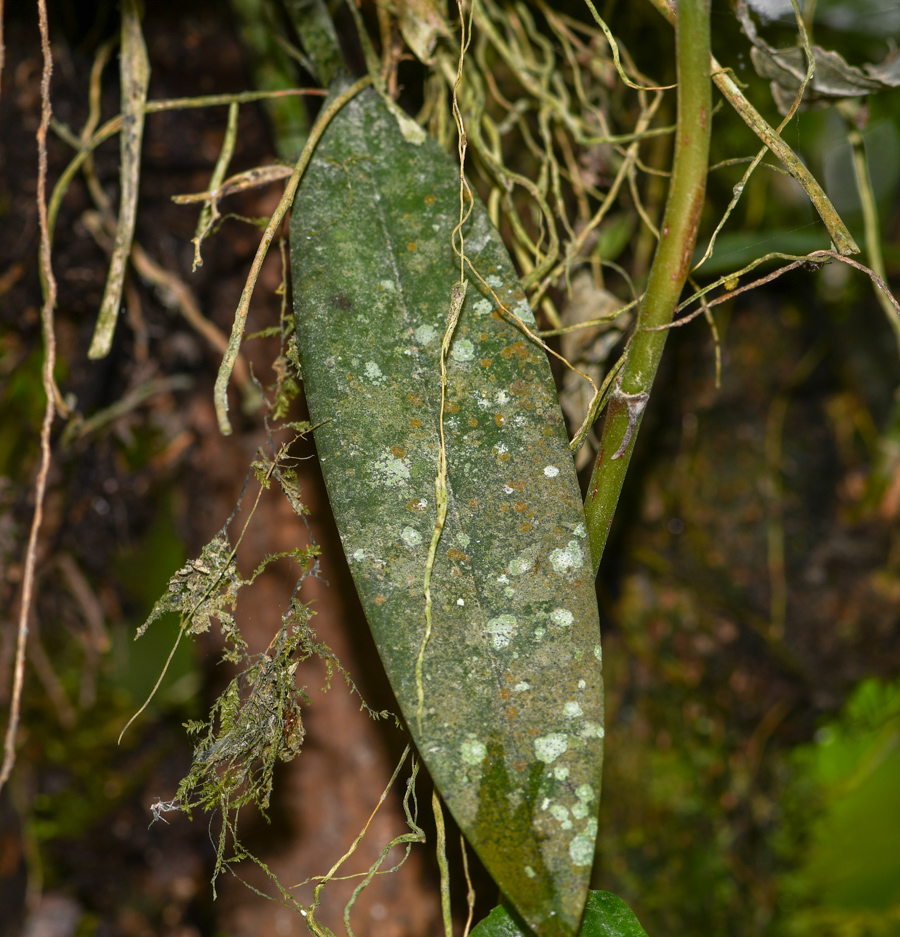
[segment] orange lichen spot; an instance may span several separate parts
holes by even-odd
[[[485,332],[481,332],[479,335],[479,340],[483,342],[488,340],[489,338],[489,333]]]
[[[500,321],[505,321],[502,315],[498,310],[494,310],[491,314],[493,319],[494,318]]]
[[[494,415],[494,420],[498,427],[502,427],[506,421],[506,417],[502,413],[498,413]]]
[[[451,570],[451,575],[454,577],[461,577],[462,575],[461,571],[457,567],[453,567]]]
[[[515,718],[518,714],[518,710],[514,707],[508,707],[505,711],[505,715],[507,719],[511,719]]]
[[[542,429],[542,434],[546,437],[554,435],[554,431],[552,427],[548,426],[544,426]]]
[[[423,403],[423,399],[416,394],[411,392],[412,393],[407,394],[407,401],[414,406],[421,406]]]
[[[503,688],[500,693],[501,699],[506,700],[511,696],[509,688]]]
[[[529,411],[534,409],[534,403],[529,399],[525,399],[523,403],[524,408]]]
[[[436,197],[434,194],[430,194],[424,197],[425,204],[429,207],[432,207],[436,201]]]
[[[527,506],[526,502],[522,501],[517,501],[514,505],[514,510],[518,513],[522,513],[526,510]]]
[[[542,730],[538,728],[533,728],[528,730],[528,734],[532,736],[538,736]]]
[[[379,594],[374,597],[373,601],[376,606],[382,606],[386,601],[386,596]]]
[[[471,498],[468,502],[468,506],[473,510],[477,509],[479,503],[478,498]]]
[[[409,242],[407,245],[407,249],[410,251],[416,251],[417,249],[417,244],[414,242]]]
[[[528,384],[520,378],[510,385],[509,389],[511,393],[518,396],[528,392]]]
[[[509,509],[509,505],[505,503],[501,504],[500,509],[501,513],[507,513]]]
[[[525,487],[525,483],[522,481],[514,481],[507,483],[509,487],[519,492],[524,491]]]
[[[492,363],[492,358],[485,358],[480,360],[481,366],[485,368],[489,367]]]
[[[499,455],[497,459],[501,462],[509,461],[511,457],[510,453],[504,452]]]
[[[394,456],[401,459],[407,455],[407,450],[403,447],[398,445],[396,446],[392,446],[390,450]]]
[[[470,560],[469,556],[454,548],[450,548],[447,552],[447,556],[452,560],[458,562],[469,562]]]
[[[478,424],[478,420],[474,417],[470,417],[467,422],[469,427],[475,428]]]
[[[422,424],[420,420],[416,418],[410,421],[410,426],[414,428],[421,428]]]
[[[512,766],[514,771],[519,772],[524,771],[528,766],[526,761],[520,759],[514,762],[513,762]]]
[[[447,411],[452,414],[458,413],[460,409],[459,405],[454,403],[447,404]]]
[[[520,527],[520,531],[528,533],[532,528],[532,524],[528,522],[524,522]]]
[[[510,359],[515,356],[522,360],[528,356],[528,350],[527,345],[523,342],[516,342],[511,345],[506,347],[501,351],[501,356],[506,359]]]

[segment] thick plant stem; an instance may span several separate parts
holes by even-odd
[[[676,24],[676,42],[678,93],[678,112],[672,177],[659,241],[633,336],[628,344],[626,360],[610,398],[597,459],[586,496],[585,508],[595,575],[603,553],[644,410],[668,334],[666,327],[671,321],[688,273],[704,200],[708,161],[711,115],[710,46],[708,0],[679,0]]]

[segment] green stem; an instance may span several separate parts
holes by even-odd
[[[676,47],[678,90],[678,112],[672,177],[659,241],[633,336],[628,344],[626,360],[610,398],[597,460],[589,485],[585,507],[595,574],[604,550],[644,410],[661,357],[671,321],[688,274],[704,200],[708,161],[711,115],[709,8],[707,0],[679,0],[676,22]]]

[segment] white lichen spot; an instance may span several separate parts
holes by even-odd
[[[456,602],[457,606],[465,606],[465,600],[462,598],[458,598]]]
[[[600,645],[595,645],[593,649],[593,653],[595,657],[598,661],[602,663],[602,649]]]
[[[546,465],[543,470],[545,477],[552,478],[558,476],[559,472],[559,468],[555,466],[551,465]]]
[[[498,456],[508,452],[508,446],[501,442],[494,446],[492,450],[493,454]]]
[[[568,740],[566,735],[562,733],[551,733],[545,736],[536,738],[534,742],[535,757],[539,760],[549,765],[568,750]]]
[[[500,277],[495,274],[487,276],[486,281],[489,286],[493,287],[495,290],[498,289],[503,285]]]
[[[458,532],[456,536],[456,541],[464,548],[469,546],[470,540],[469,536],[463,532]]]
[[[561,822],[568,820],[569,816],[569,811],[567,807],[561,804],[553,804],[551,807],[549,812],[554,818]]]
[[[570,540],[565,549],[557,549],[551,552],[549,557],[551,564],[556,571],[561,574],[570,572],[580,568],[583,564],[584,560],[584,553],[578,541]]]
[[[402,459],[389,452],[373,463],[373,470],[383,483],[391,487],[398,487],[404,485],[410,478],[410,470],[408,464]]]
[[[503,614],[488,621],[484,632],[491,635],[493,644],[496,649],[501,650],[507,647],[517,631],[517,620],[514,616],[507,614]]]
[[[493,402],[479,391],[474,394],[476,403],[479,408],[484,410],[493,409]]]
[[[546,629],[542,627],[536,627],[533,633],[534,639],[538,642],[542,640],[546,633]]]
[[[408,546],[413,547],[417,546],[422,543],[422,535],[415,529],[408,526],[401,531],[401,538]]]
[[[465,763],[471,766],[477,766],[483,761],[487,754],[486,746],[474,736],[471,736],[463,741],[460,747],[460,756]]]
[[[493,309],[492,303],[487,298],[482,298],[474,303],[473,310],[476,314],[484,316],[485,315],[489,315]]]
[[[437,335],[437,330],[432,326],[428,324],[424,324],[415,329],[414,336],[418,345],[426,345],[433,341]]]
[[[570,857],[575,865],[591,865],[593,861],[598,825],[597,818],[590,818],[586,823],[582,832],[575,836],[570,843],[569,848]]]
[[[526,572],[534,566],[537,556],[538,549],[535,545],[523,551],[511,560],[509,566],[509,573],[513,576],[519,576]]]
[[[513,687],[515,692],[524,692],[531,689],[531,685],[525,681],[521,681]]]
[[[560,781],[564,781],[569,777],[570,771],[568,767],[562,766],[557,766],[553,771],[553,775],[556,779]]]
[[[583,690],[584,688],[585,690],[587,685],[585,680],[581,679],[582,680],[579,680],[577,685],[578,689]]]
[[[352,553],[352,559],[357,562],[361,562],[363,560],[368,556],[368,552],[363,549],[358,549]]]
[[[502,406],[509,402],[510,398],[509,394],[506,391],[502,390],[495,395],[495,399],[498,405]]]
[[[586,783],[581,785],[577,788],[575,793],[577,798],[582,801],[589,802],[595,798],[595,792],[591,785]]]
[[[534,878],[536,874],[533,868],[529,866],[525,866],[524,871],[525,875],[529,878]]]
[[[396,289],[395,285],[393,281],[388,279],[383,280],[379,281],[379,286],[383,289],[390,292],[394,292]]]
[[[604,727],[595,722],[589,721],[585,721],[579,728],[578,733],[582,739],[594,738],[599,739],[603,739],[605,735]]]
[[[579,703],[575,701],[571,701],[564,704],[563,713],[566,718],[577,718],[583,715],[583,711]]]
[[[509,581],[508,577],[504,574],[501,574],[501,576],[497,578],[496,582],[501,583],[508,583]]]
[[[551,802],[549,798],[545,798],[542,803],[541,808],[542,811],[546,811],[548,808]]]
[[[573,533],[577,536],[583,538],[587,536],[586,528],[584,523],[581,522],[574,528]]]
[[[364,368],[366,376],[374,383],[378,384],[383,382],[384,378],[383,374],[378,364],[372,361],[367,361]]]
[[[550,613],[550,617],[554,624],[565,627],[573,625],[574,617],[572,612],[566,609],[560,608],[556,608]]]
[[[474,359],[474,345],[470,339],[460,338],[454,344],[451,353],[453,359],[460,362],[466,362]]]

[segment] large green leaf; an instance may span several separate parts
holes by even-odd
[[[646,933],[633,912],[623,900],[609,892],[591,891],[588,896],[579,937],[647,937]],[[528,930],[506,906],[500,905],[493,910],[488,917],[473,929],[470,937],[530,937]]]
[[[345,551],[380,654],[417,746],[453,815],[497,882],[528,923],[542,936],[573,933],[581,917],[594,850],[602,757],[603,713],[598,617],[579,491],[547,358],[471,280],[449,357],[445,420],[449,510],[433,569],[433,631],[423,656],[423,723],[418,727],[416,665],[425,629],[423,579],[436,516],[435,487],[439,451],[440,349],[459,268],[449,238],[459,216],[458,171],[432,139],[416,140],[373,90],[352,101],[331,123],[301,184],[292,212],[291,247],[296,325],[306,391],[325,480]],[[465,228],[466,254],[508,307],[531,326],[535,322],[501,241],[479,202]]]

